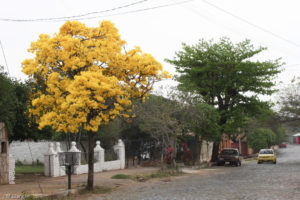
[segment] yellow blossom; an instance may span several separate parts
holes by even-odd
[[[170,74],[162,69],[162,65],[149,54],[143,53],[139,47],[135,47],[130,50],[124,51],[123,48],[126,42],[120,38],[118,31],[114,24],[108,21],[103,21],[98,27],[92,28],[86,26],[79,22],[74,21],[67,22],[61,27],[59,32],[52,37],[46,34],[41,34],[38,40],[32,43],[28,51],[36,56],[31,59],[26,59],[22,62],[23,72],[35,81],[38,87],[32,91],[31,98],[31,105],[29,111],[36,119],[39,124],[39,129],[47,126],[51,126],[58,131],[71,132],[77,132],[80,127],[84,127],[86,131],[96,132],[99,126],[108,122],[118,116],[128,118],[132,108],[132,99],[137,98],[145,99],[152,88],[154,82],[166,78],[170,78]]]

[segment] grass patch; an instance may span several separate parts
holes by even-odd
[[[130,175],[121,174],[118,174],[114,175],[110,178],[115,179],[132,179],[132,176]]]
[[[59,197],[55,196],[41,197],[28,196],[26,197],[22,197],[22,199],[27,200],[74,200],[74,198],[72,197]]]
[[[153,178],[167,178],[171,176],[179,176],[184,174],[184,173],[178,170],[174,169],[168,169],[164,171],[159,171],[151,174],[147,174],[133,175],[117,174],[111,177],[113,179],[130,179],[136,181],[143,182]]]
[[[22,192],[22,195],[20,199],[25,200],[73,200],[74,198],[70,195],[63,197],[62,197],[55,195],[47,196],[39,197],[28,194],[26,192]]]
[[[44,171],[44,166],[42,165],[16,165],[15,170],[16,173],[43,173]]]
[[[184,174],[183,172],[175,169],[168,169],[164,171],[161,171],[161,170],[155,173],[151,174],[152,178],[164,178],[172,176],[179,176]]]

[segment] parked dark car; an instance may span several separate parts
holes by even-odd
[[[218,157],[217,165],[224,165],[225,163],[229,163],[230,165],[241,166],[241,159],[242,159],[238,150],[239,149],[231,148],[224,148],[221,152],[219,156]]]
[[[278,146],[281,148],[286,148],[287,147],[286,143],[282,143]]]

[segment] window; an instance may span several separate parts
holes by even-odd
[[[7,143],[5,142],[1,142],[1,151],[2,155],[3,153],[7,153]]]

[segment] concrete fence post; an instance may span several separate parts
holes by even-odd
[[[120,139],[119,139],[117,144],[115,146],[114,144],[114,149],[117,154],[118,154],[118,158],[120,161],[120,169],[124,169],[125,167],[125,146],[124,142]]]
[[[60,164],[58,167],[58,176],[62,176],[66,175],[66,170],[64,166],[60,166]],[[57,160],[58,164],[59,164],[59,154],[59,153],[64,151],[61,150],[61,147],[60,142],[56,142],[56,148],[55,150],[58,156],[57,155],[58,162]]]
[[[73,173],[76,174],[82,174],[82,170],[80,166],[81,166],[81,153],[79,155],[79,164],[74,166],[72,166],[73,170]],[[76,142],[74,141],[71,142],[71,147],[68,152],[82,152],[76,147]]]
[[[103,171],[104,161],[104,150],[100,145],[100,141],[96,141],[96,145],[94,149],[95,156],[96,162],[94,165],[94,170],[95,172],[99,172]]]
[[[55,177],[59,176],[60,172],[59,174],[60,169],[58,156],[56,150],[55,152],[53,143],[49,143],[49,147],[48,151],[44,156],[44,175],[47,176]]]
[[[56,142],[56,150],[55,150],[57,153],[62,152],[60,142]]]

